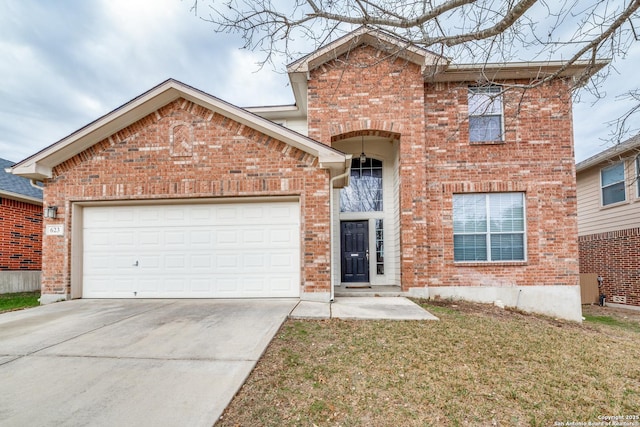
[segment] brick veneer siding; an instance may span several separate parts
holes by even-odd
[[[133,201],[151,200],[241,197],[248,196],[296,196],[300,197],[302,245],[301,258],[303,292],[329,292],[330,277],[329,252],[329,172],[318,167],[317,158],[186,100],[180,98],[70,159],[54,169],[52,178],[46,181],[44,196],[45,204],[59,206],[58,218],[49,223],[65,223],[65,236],[45,236],[43,251],[44,263],[42,281],[43,293],[69,294],[71,283],[71,256],[72,202],[120,200]],[[180,144],[185,139],[190,142],[186,145]]]
[[[606,296],[608,302],[612,302],[612,296],[625,296],[627,305],[640,306],[640,228],[629,229],[581,236],[578,237],[580,256],[580,272],[597,274],[603,277],[603,292]]]
[[[37,271],[41,270],[42,254],[42,236],[43,232],[42,217],[42,206],[0,197],[0,231],[1,235],[0,242],[0,270],[32,270]]]
[[[418,66],[396,58],[384,59],[384,55],[367,45],[353,50],[339,60],[329,62],[311,72],[308,87],[309,136],[328,145],[340,135],[350,136],[384,131],[400,134],[400,173],[401,279],[403,290],[413,287],[435,286],[578,285],[577,207],[570,90],[566,82],[558,81],[525,91],[512,90],[505,93],[505,142],[497,144],[469,144],[467,91],[469,83],[425,83]],[[525,262],[460,264],[453,261],[452,195],[456,193],[521,191],[526,193],[527,241],[528,258]]]
[[[419,66],[400,59],[384,59],[385,54],[369,46],[363,46],[352,51],[339,61],[331,61],[312,71],[308,85],[308,120],[310,137],[328,145],[340,135],[347,137],[371,134],[400,134],[400,171],[401,179],[400,192],[401,272],[403,288],[425,285],[429,260],[426,239],[426,220],[429,206],[424,193],[424,185],[426,181],[425,158],[426,153],[423,79]]]
[[[423,244],[428,245],[429,266],[428,273],[430,285],[473,285],[478,286],[529,285],[578,285],[577,205],[570,89],[565,81],[556,81],[527,91],[509,90],[504,95],[504,143],[470,143],[468,131],[468,84],[425,84],[425,105],[427,146],[426,163],[426,198],[429,202],[428,230]],[[500,263],[454,263],[453,258],[453,226],[452,195],[458,193],[473,193],[478,192],[524,192],[526,207],[526,235],[527,258],[526,262]],[[529,82],[508,81],[505,85]]]

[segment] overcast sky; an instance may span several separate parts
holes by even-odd
[[[187,0],[0,0],[0,149],[0,158],[19,161],[50,145],[169,78],[176,79],[239,106],[293,104],[293,96],[286,76],[269,68],[258,71],[259,54],[241,50],[242,42],[238,37],[215,33],[211,24],[198,19],[189,11],[191,2]],[[610,132],[605,123],[621,115],[631,105],[615,100],[617,96],[637,85],[637,64],[640,60],[640,45],[636,43],[627,59],[616,64],[617,70],[604,87],[605,98],[592,105],[595,98],[585,93],[581,102],[574,105],[574,124],[577,161],[582,160],[610,146],[606,140]]]

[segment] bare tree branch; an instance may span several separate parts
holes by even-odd
[[[294,59],[361,26],[378,29],[407,41],[412,45],[427,49],[449,58],[452,62],[482,64],[499,62],[563,60],[563,65],[552,74],[542,75],[528,82],[505,88],[523,90],[566,76],[570,68],[579,61],[587,61],[585,72],[573,81],[573,88],[583,87],[597,97],[603,95],[598,86],[613,69],[613,65],[594,75],[594,71],[600,67],[599,59],[609,59],[613,62],[626,56],[632,43],[638,40],[636,26],[640,25],[640,0],[192,0],[192,12],[202,14],[202,3],[209,5],[210,15],[201,17],[214,23],[216,31],[240,34],[245,42],[245,48],[262,52],[265,58],[261,64],[271,63],[276,67]],[[638,106],[622,123],[622,129],[630,116],[640,111]],[[637,95],[637,89],[630,88],[630,94]]]

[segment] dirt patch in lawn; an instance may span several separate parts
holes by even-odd
[[[632,322],[640,325],[640,310],[622,308],[607,306],[601,307],[603,306],[595,305],[583,305],[583,315],[588,316],[608,316],[621,321]]]
[[[216,425],[225,426],[363,426],[458,426],[547,426],[556,423],[584,423],[601,421],[603,416],[640,415],[640,364],[636,361],[640,350],[640,332],[600,323],[585,322],[581,325],[502,309],[488,305],[446,301],[421,303],[441,321],[290,321],[285,323],[244,385]]]

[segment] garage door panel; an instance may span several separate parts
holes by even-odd
[[[212,282],[210,278],[192,278],[190,281],[190,288],[196,298],[201,295],[206,297],[212,294],[214,290]]]
[[[192,272],[201,274],[202,273],[209,273],[213,272],[214,261],[213,257],[209,254],[197,254],[190,257],[190,268]]]
[[[137,254],[133,256],[133,261],[130,265],[136,266],[135,271],[144,274],[150,271],[154,271],[160,268],[163,264],[163,254]]]
[[[165,286],[165,291],[168,295],[175,294],[185,294],[188,290],[186,286],[188,281],[178,277],[174,278],[170,277],[169,278],[165,278],[164,282]]]
[[[89,254],[85,254],[85,265],[92,271],[99,274],[105,274],[109,272],[112,268],[113,264],[111,255],[103,255]]]
[[[180,272],[184,272],[187,266],[186,257],[183,253],[179,254],[165,254],[163,258],[164,263],[163,267],[167,273],[171,273],[175,270],[179,270]]]
[[[137,231],[137,235],[140,248],[151,247],[158,247],[161,242],[160,234],[158,230],[143,230]]]
[[[161,210],[156,207],[141,207],[137,210],[138,218],[139,222],[146,225],[151,226],[157,225],[161,223],[162,216],[161,215]]]
[[[282,275],[280,276],[276,275],[268,278],[268,284],[271,291],[274,295],[279,296],[284,296],[288,291],[294,284],[290,275]]]
[[[84,258],[83,293],[84,297],[149,298],[178,298],[218,297],[225,298],[252,297],[286,297],[299,296],[300,268],[300,229],[299,208],[296,202],[273,203],[207,204],[170,206],[84,207]]]
[[[103,250],[109,247],[111,243],[111,233],[104,231],[100,231],[91,229],[85,231],[85,235],[86,241],[90,244],[89,246],[85,245],[85,251],[90,250],[95,248],[99,250]]]
[[[131,208],[123,207],[122,209],[112,210],[111,220],[114,227],[129,227],[135,224],[136,222],[135,220],[137,216],[135,212],[133,207]]]
[[[297,246],[295,243],[297,238],[296,233],[288,227],[281,227],[275,227],[269,230],[268,231],[267,243],[273,247],[282,247],[289,248],[293,246]]]
[[[161,281],[158,280],[158,278],[151,277],[147,278],[142,278],[138,280],[137,292],[141,294],[162,294],[164,287]]]
[[[292,261],[294,261],[288,252],[283,252],[279,253],[275,252],[270,254],[270,261],[269,265],[276,271],[283,272],[293,272],[298,266]]]
[[[191,247],[199,249],[213,249],[214,236],[212,231],[208,230],[191,230],[189,236]]]

